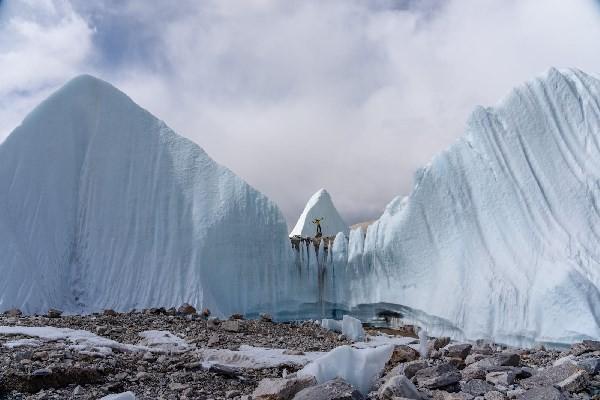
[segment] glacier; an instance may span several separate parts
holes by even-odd
[[[467,122],[465,135],[416,173],[414,188],[408,196],[392,199],[379,219],[367,227],[348,228],[324,189],[312,196],[290,235],[279,207],[227,169],[217,164],[197,145],[181,137],[110,84],[89,76],[77,77],[37,107],[0,147],[0,311],[16,306],[31,314],[52,307],[71,312],[176,306],[184,302],[211,309],[215,315],[270,313],[278,319],[339,318],[347,314],[366,320],[382,312],[398,320],[417,324],[435,336],[446,334],[463,339],[487,338],[508,344],[561,343],[600,338],[600,179],[600,80],[577,70],[552,70],[520,86],[493,108],[478,107]],[[303,240],[316,232],[311,219],[323,217],[324,238]],[[289,245],[296,235],[303,238],[301,246]]]
[[[516,88],[494,108],[477,107],[468,121],[465,135],[415,174],[414,188],[408,197],[394,199],[376,222],[368,227],[364,240],[363,251],[347,259],[345,292],[352,292],[343,302],[350,308],[363,304],[401,305],[433,335],[447,332],[467,338],[491,338],[504,343],[527,345],[535,342],[566,343],[588,338],[600,338],[600,80],[577,70],[550,69],[547,73]],[[344,253],[332,257],[342,263],[349,250]],[[360,267],[361,273],[351,272]]]
[[[120,91],[104,81],[85,75],[70,81],[31,112],[0,146],[0,311],[16,306],[27,312],[45,312],[50,306],[69,312],[88,312],[108,308],[127,310],[134,308],[178,306],[184,302],[207,308],[217,315],[274,308],[283,292],[291,257],[286,222],[277,206],[230,171],[214,162],[198,145],[178,135]]]

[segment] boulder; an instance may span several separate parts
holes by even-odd
[[[428,367],[429,365],[426,361],[422,360],[416,360],[411,362],[405,363],[403,365],[402,372],[407,378],[411,379],[415,376],[417,372],[423,369]]]
[[[396,365],[400,363],[404,363],[414,361],[419,359],[420,355],[418,351],[409,346],[405,345],[396,345],[389,362],[390,365]]]
[[[379,400],[393,400],[398,397],[402,397],[408,399],[420,399],[421,397],[417,389],[411,381],[405,375],[398,375],[392,377],[381,386],[378,392]]]
[[[579,370],[567,378],[555,384],[555,388],[556,387],[561,390],[571,392],[578,392],[583,390],[587,387],[589,380],[588,373],[584,370]]]
[[[257,387],[252,394],[252,398],[256,400],[291,400],[297,393],[306,388],[317,384],[315,377],[293,377],[283,378],[268,378],[262,379]]]
[[[432,339],[428,343],[428,350],[432,351],[433,350],[438,350],[446,346],[450,343],[450,338],[448,337],[440,337]]]
[[[103,310],[103,315],[108,316],[117,316],[118,314],[115,310],[111,309],[107,309]]]
[[[588,340],[584,340],[583,342],[574,344],[571,347],[571,353],[575,355],[579,355],[590,352],[599,351],[600,351],[600,341]]]
[[[465,360],[470,353],[472,348],[472,344],[453,344],[455,345],[450,345],[445,348],[446,352],[446,356],[452,358],[459,358]]]
[[[461,378],[461,373],[451,364],[445,363],[436,366],[423,369],[417,372],[415,376],[418,386],[430,389],[440,389],[457,384]]]
[[[194,307],[188,303],[185,303],[181,305],[177,310],[178,313],[186,315],[192,315],[196,314],[196,310],[195,307]]]
[[[465,364],[468,365],[472,364],[478,361],[480,361],[484,359],[490,357],[487,355],[476,353],[473,354],[469,354],[465,359]]]
[[[576,365],[580,368],[584,369],[588,374],[593,375],[598,374],[600,371],[600,359],[599,357],[595,357],[593,358],[589,358],[576,361]]]
[[[50,318],[60,318],[63,312],[61,310],[50,308],[47,313],[47,317]]]
[[[486,374],[486,381],[494,385],[498,386],[502,386],[506,387],[513,384],[515,380],[515,372],[508,370],[510,371],[502,371],[490,372]]]
[[[564,363],[562,364],[548,367],[529,378],[524,379],[519,382],[521,386],[526,389],[531,389],[536,387],[551,386],[565,380],[580,371],[582,370],[572,363]]]
[[[270,314],[262,313],[260,315],[260,321],[265,322],[273,322],[273,319],[271,315]]]
[[[11,317],[17,317],[22,315],[22,311],[20,309],[16,308],[12,308],[4,312],[4,315]]]
[[[321,384],[303,389],[292,398],[295,400],[364,400],[365,398],[358,390],[348,383],[341,379],[338,378],[333,380],[325,382]]]
[[[204,308],[202,311],[202,315],[205,319],[206,318],[210,317],[211,313],[211,312],[208,308]]]

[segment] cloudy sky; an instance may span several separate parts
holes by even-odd
[[[595,0],[359,0],[236,0],[145,0],[92,2],[84,0],[0,0],[0,141],[4,139],[32,107],[73,76],[86,72],[110,81],[181,134],[201,145],[210,155],[277,202],[292,225],[310,195],[323,186],[330,191],[343,217],[350,223],[376,218],[394,196],[408,194],[411,188],[413,172],[459,137],[470,111],[478,104],[494,105],[516,85],[551,67],[576,67],[593,74],[600,72],[600,6]]]

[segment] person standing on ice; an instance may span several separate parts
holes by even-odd
[[[324,217],[319,218],[315,218],[312,222],[314,224],[316,224],[317,231],[315,237],[321,237],[322,235],[321,221],[325,220],[324,219]]]

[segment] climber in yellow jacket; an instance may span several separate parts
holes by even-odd
[[[322,232],[321,223],[324,219],[324,217],[320,217],[322,218],[316,218],[311,222],[316,225],[317,230],[315,238],[316,237],[320,237],[322,236]]]

